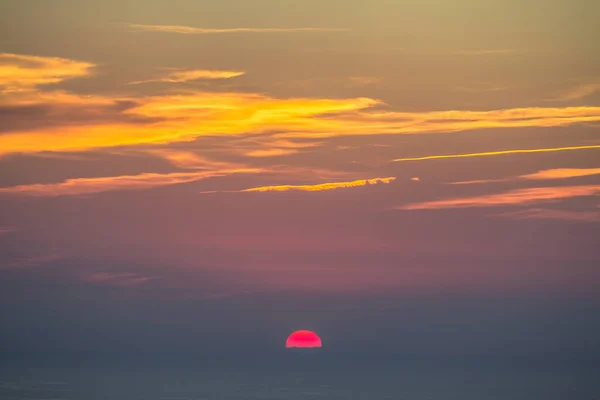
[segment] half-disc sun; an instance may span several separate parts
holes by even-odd
[[[292,333],[287,339],[286,344],[286,348],[318,348],[322,347],[322,342],[320,338],[316,333],[309,330],[299,330]]]

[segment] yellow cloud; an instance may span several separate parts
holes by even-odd
[[[78,77],[89,76],[94,64],[66,59],[60,58],[44,57],[4,53],[0,53],[0,92],[24,90],[33,88],[40,85],[56,83],[60,82],[64,80]]]
[[[52,126],[17,132],[8,132],[0,136],[0,155],[15,152],[67,151],[107,147],[154,143],[166,143],[191,140],[204,135],[233,135],[278,132],[288,130],[305,130],[320,122],[317,115],[356,110],[377,104],[374,100],[362,98],[341,100],[329,99],[278,99],[254,94],[232,93],[198,93],[191,95],[146,97],[135,101],[140,105],[124,111],[123,115],[134,119],[145,118],[159,121],[142,124],[112,123],[78,126]],[[63,96],[56,93],[57,99],[51,103],[58,105]],[[45,94],[45,101],[51,102],[53,93]],[[118,99],[123,102],[129,99]]]
[[[261,171],[256,169],[241,169],[239,170],[207,171],[184,173],[171,173],[167,174],[149,173],[145,173],[137,175],[130,175],[94,178],[83,178],[69,179],[60,183],[23,185],[0,188],[0,195],[21,195],[41,197],[50,197],[61,196],[94,194],[103,192],[121,190],[140,190],[169,185],[188,183],[208,178],[228,175],[236,173],[241,173],[256,172]]]
[[[583,186],[549,187],[520,189],[497,194],[436,201],[408,204],[397,209],[408,210],[445,209],[479,207],[504,206],[527,204],[543,201],[548,201],[576,197],[591,196],[600,194],[600,185],[585,185]]]
[[[316,191],[325,191],[343,188],[360,187],[362,186],[382,184],[388,184],[396,179],[395,177],[389,177],[385,178],[376,178],[342,182],[333,182],[311,185],[291,185],[269,186],[257,187],[243,190],[240,192],[268,192],[273,191],[278,192],[295,190],[302,191],[307,191],[311,192]]]
[[[346,31],[349,29],[337,28],[256,28],[224,28],[220,29],[210,28],[201,28],[185,26],[160,25],[128,24],[131,30],[136,31],[149,31],[184,34],[210,34],[233,33],[273,33],[296,32],[314,32],[323,31],[325,32]]]
[[[227,79],[244,75],[246,72],[236,71],[214,70],[189,70],[185,71],[178,71],[172,72],[163,77],[154,79],[131,82],[131,84],[139,84],[155,82],[180,83],[204,79],[214,80],[217,79]]]
[[[72,151],[142,144],[160,144],[192,140],[201,136],[262,135],[272,141],[303,138],[312,139],[340,136],[394,134],[419,134],[460,131],[474,129],[561,126],[581,122],[600,121],[600,107],[528,108],[484,111],[460,110],[406,113],[380,110],[373,107],[383,105],[380,101],[363,97],[342,99],[302,98],[283,99],[260,94],[244,93],[218,93],[198,92],[175,95],[136,97],[85,96],[56,91],[40,93],[30,89],[0,93],[0,107],[8,108],[8,115],[14,107],[30,107],[27,112],[48,108],[52,111],[29,119],[36,122],[34,126],[25,124],[22,120],[14,122],[14,127],[5,126],[0,137],[0,155],[17,152]],[[26,63],[17,56],[9,56],[10,60],[21,60],[17,72],[6,69],[3,80],[22,88],[88,74],[92,65],[68,60],[33,57],[34,61]],[[466,157],[521,152],[558,151],[554,149],[538,149],[465,155],[435,156],[417,159]],[[266,149],[244,149],[243,152],[281,148],[286,146],[273,146]],[[590,148],[599,146],[582,146],[578,148]],[[418,160],[413,158],[395,161]],[[76,108],[77,118],[72,117]]]
[[[537,153],[552,152],[576,150],[595,149],[600,149],[600,145],[588,145],[586,146],[577,146],[554,148],[526,149],[519,149],[498,151],[474,153],[443,155],[436,155],[419,157],[394,159],[393,162],[420,161],[439,159],[467,158],[474,157],[494,156],[511,154],[530,153]]]
[[[273,149],[262,149],[249,151],[245,153],[246,156],[253,157],[270,157],[287,155],[294,154],[298,152],[298,150],[292,149],[283,149],[275,148]]]

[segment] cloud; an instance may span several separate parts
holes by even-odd
[[[342,182],[333,182],[311,185],[290,185],[268,186],[259,187],[242,190],[241,192],[269,192],[273,191],[277,192],[288,191],[310,191],[308,192],[335,190],[335,189],[357,187],[381,184],[388,184],[396,179],[395,177],[388,177],[386,178],[376,178]]]
[[[317,139],[341,136],[419,134],[450,132],[479,129],[563,126],[576,123],[600,121],[600,107],[524,108],[484,111],[459,110],[420,112],[381,111],[382,101],[363,97],[338,99],[320,98],[279,98],[253,93],[237,93],[191,92],[175,95],[139,96],[84,96],[57,91],[43,92],[28,89],[0,93],[0,125],[5,131],[0,137],[0,154],[21,153],[81,151],[101,148],[192,141],[199,137],[263,136],[266,140]],[[17,84],[35,86],[40,82],[57,81],[70,77],[86,75],[91,64],[80,65],[75,61],[41,58],[43,67],[39,75],[38,56],[35,63],[22,63],[20,70],[27,77],[41,77]],[[242,153],[269,154],[263,151],[281,147],[276,145],[265,148],[243,149]],[[435,156],[439,158],[465,157],[470,155]],[[56,70],[44,68],[58,63]],[[20,80],[12,77],[11,82]]]
[[[397,207],[397,209],[406,210],[447,209],[478,207],[511,206],[578,197],[600,195],[600,185],[583,185],[581,186],[550,187],[519,189],[497,194],[453,199],[418,203],[414,203]]]
[[[241,290],[239,291],[227,291],[214,293],[210,293],[206,294],[201,297],[202,299],[213,300],[233,297],[245,295],[252,294],[253,292],[246,290]]]
[[[505,182],[516,180],[546,180],[565,179],[579,177],[591,176],[600,174],[600,168],[582,169],[563,168],[561,169],[554,169],[542,170],[535,173],[523,175],[511,178],[502,179],[480,180],[453,182],[450,184],[457,185]]]
[[[118,99],[112,100],[93,97],[70,95],[58,92],[52,94],[42,93],[36,95],[37,103],[32,104],[27,100],[27,96],[13,96],[5,101],[0,97],[0,132],[34,132],[54,126],[58,126],[69,129],[97,124],[128,124],[132,126],[150,124],[159,121],[155,118],[128,114],[127,110],[136,106],[135,101]]]
[[[600,212],[596,211],[573,211],[538,208],[531,208],[533,209],[528,209],[498,214],[497,216],[510,218],[520,220],[542,219],[551,220],[571,221],[584,222],[600,222]]]
[[[64,257],[58,254],[53,253],[46,254],[18,259],[2,264],[0,264],[0,268],[18,268],[34,266],[44,264],[63,259]]]
[[[546,100],[549,101],[557,102],[564,101],[569,101],[578,100],[586,97],[600,91],[600,83],[587,83],[563,92],[554,97]]]
[[[589,176],[596,175],[600,174],[600,168],[581,169],[569,168],[564,168],[560,169],[551,169],[539,171],[535,173],[520,176],[516,179],[539,180],[544,180],[561,179],[579,177]]]
[[[213,80],[220,79],[228,79],[244,75],[246,72],[237,71],[215,70],[187,70],[185,71],[177,71],[169,73],[166,76],[154,79],[132,82],[129,84],[139,84],[155,82],[176,83],[181,83],[203,79]]]
[[[7,53],[0,53],[0,93],[5,92],[18,91],[30,89],[38,86],[47,84],[58,83],[64,80],[79,77],[90,76],[91,70],[95,65],[91,63],[83,62],[60,58],[13,54]]]
[[[365,76],[353,76],[349,78],[350,82],[354,85],[372,85],[380,83],[384,80],[383,79],[379,77]]]
[[[477,50],[463,50],[456,52],[456,54],[465,55],[506,55],[513,54],[521,52],[516,49],[479,49]]]
[[[13,233],[18,231],[18,229],[8,226],[0,226],[0,235],[3,235]]]
[[[378,104],[374,100],[362,98],[348,99],[278,99],[262,95],[243,93],[206,93],[200,92],[195,94],[148,97],[136,99],[138,105],[123,112],[123,121],[101,123],[91,124],[84,126],[71,126],[67,123],[63,124],[49,124],[45,127],[10,131],[0,136],[0,155],[17,152],[26,153],[48,151],[81,151],[95,148],[190,141],[201,136],[228,136],[250,134],[262,134],[271,135],[275,132],[281,132],[293,130],[306,132],[305,136],[310,137],[309,132],[313,130],[321,131],[329,128],[330,122],[323,119],[324,126],[320,127],[318,115],[356,110]],[[57,106],[64,105],[61,98],[53,99],[46,95],[46,101]],[[136,122],[145,119],[151,120],[143,125]],[[127,120],[133,118],[135,123]],[[69,102],[75,99],[67,98]]]
[[[554,148],[526,149],[518,149],[487,152],[473,153],[458,154],[442,155],[435,155],[419,157],[405,158],[400,158],[392,160],[394,162],[419,161],[442,159],[464,158],[492,156],[514,154],[538,153],[551,152],[596,149],[600,149],[600,145],[586,145],[584,146],[577,146]]]
[[[253,150],[248,152],[244,154],[250,157],[270,157],[287,155],[294,154],[298,152],[298,150],[292,149],[281,149],[276,148],[272,149]]]
[[[188,34],[211,34],[244,33],[275,33],[298,32],[332,32],[347,31],[350,29],[338,28],[314,28],[310,27],[300,28],[221,28],[201,28],[185,26],[157,25],[133,24],[127,24],[132,31],[143,31]]]
[[[218,161],[212,160],[190,151],[162,149],[153,149],[151,150],[147,150],[146,153],[165,159],[173,165],[183,169],[208,170],[212,171],[216,170],[233,171],[237,170],[242,171],[249,169],[244,165],[237,163]]]
[[[101,272],[99,273],[95,273],[84,277],[84,281],[91,283],[119,287],[127,287],[139,285],[155,279],[155,277],[150,277],[132,273],[119,273]]]
[[[0,195],[20,195],[42,197],[67,196],[93,194],[110,191],[123,190],[141,190],[164,186],[193,182],[212,177],[224,176],[236,173],[241,173],[256,172],[260,170],[256,169],[240,169],[238,170],[204,171],[199,172],[162,174],[154,173],[145,173],[137,175],[129,175],[95,178],[83,178],[69,179],[60,183],[23,185],[0,188]]]

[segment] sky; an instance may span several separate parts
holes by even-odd
[[[272,351],[284,348],[287,335],[297,329],[315,330],[330,351],[434,356],[523,354],[598,358],[600,257],[600,54],[597,50],[599,3],[590,1],[360,0],[236,0],[220,1],[188,0],[7,0],[0,3],[0,319],[0,352],[150,352],[171,353]]]

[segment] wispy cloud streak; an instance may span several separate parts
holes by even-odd
[[[536,202],[557,200],[576,197],[592,196],[600,194],[600,185],[583,185],[581,186],[550,187],[519,189],[497,194],[462,198],[418,203],[414,203],[397,207],[397,209],[406,210],[449,209],[460,208],[480,207],[509,206],[534,203]]]
[[[582,99],[587,97],[595,93],[600,92],[600,82],[595,83],[589,83],[581,85],[563,92],[559,94],[554,97],[547,100],[548,101],[556,101],[554,102],[563,101],[572,101]]]
[[[387,177],[385,178],[378,178],[366,179],[342,182],[333,182],[311,185],[290,185],[268,186],[259,187],[242,190],[241,192],[272,192],[295,191],[307,191],[312,192],[333,190],[343,188],[361,187],[364,186],[382,184],[388,184],[395,180],[395,177]]]
[[[491,183],[506,182],[516,180],[549,180],[564,179],[597,175],[600,174],[600,168],[581,169],[571,168],[563,168],[561,169],[553,169],[543,170],[530,174],[523,175],[511,178],[500,179],[480,180],[453,182],[450,184],[457,185],[477,184],[486,183]]]
[[[330,32],[347,31],[350,29],[340,28],[319,28],[311,27],[289,28],[202,28],[186,26],[172,25],[157,25],[135,24],[128,24],[128,27],[133,31],[148,31],[185,34],[215,34],[238,33],[274,33],[297,32]]]
[[[22,185],[10,187],[0,188],[0,195],[21,195],[41,197],[67,196],[92,194],[110,191],[125,190],[141,190],[164,186],[193,182],[204,179],[213,177],[224,176],[236,173],[258,172],[258,169],[241,169],[237,170],[207,171],[198,172],[161,174],[155,173],[147,173],[136,175],[129,175],[95,178],[83,178],[69,179],[63,182],[50,184],[40,184]]]
[[[169,83],[181,83],[199,80],[209,80],[228,79],[241,76],[245,74],[245,72],[239,71],[213,70],[188,70],[186,71],[178,71],[172,72],[163,77],[152,79],[132,82],[129,84],[138,84],[158,82]]]
[[[497,216],[521,220],[556,220],[565,221],[588,222],[600,222],[600,212],[596,211],[577,211],[561,210],[538,208],[531,209],[528,209],[497,214]]]
[[[405,158],[400,158],[392,160],[394,162],[419,161],[442,159],[467,158],[474,157],[496,156],[501,155],[516,154],[539,153],[551,152],[568,151],[579,150],[596,149],[600,149],[600,145],[587,145],[583,146],[576,146],[553,148],[527,149],[520,149],[472,153],[457,154],[443,155],[436,155],[419,157]]]
[[[24,55],[5,53],[0,53],[0,93],[5,92],[20,91],[30,89],[40,85],[57,83],[67,79],[78,77],[89,76],[95,64],[54,57],[43,57],[28,55]]]

